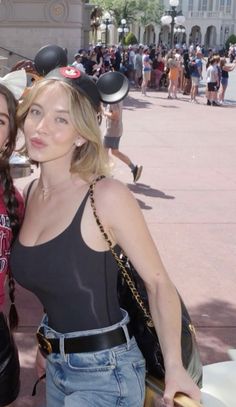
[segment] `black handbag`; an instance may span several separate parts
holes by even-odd
[[[146,361],[147,373],[159,379],[164,379],[165,374],[164,361],[162,352],[158,338],[152,319],[149,308],[147,292],[143,280],[137,272],[132,264],[122,251],[122,249],[118,255],[112,247],[112,243],[104,229],[96,212],[94,197],[94,188],[97,180],[91,184],[89,193],[91,205],[96,221],[118,265],[120,273],[118,279],[118,293],[120,306],[129,313],[132,329],[138,345]],[[182,359],[184,366],[192,378],[200,388],[202,384],[202,365],[196,340],[195,330],[186,307],[182,299],[179,294],[182,313],[182,330],[181,337]]]

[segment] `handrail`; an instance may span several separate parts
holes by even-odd
[[[164,383],[163,381],[153,377],[147,374],[146,379],[146,390],[145,407],[153,407],[156,405],[155,401],[157,401],[157,397],[163,395],[164,391]],[[174,398],[174,403],[176,407],[203,407],[203,405],[185,395],[181,393],[177,393]]]
[[[0,46],[0,50],[1,49],[8,52],[10,56],[11,55],[16,55],[22,58],[23,59],[24,59],[28,60],[33,61],[32,59],[22,55],[18,53],[8,49],[4,47]]]

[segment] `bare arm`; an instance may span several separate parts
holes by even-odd
[[[181,333],[181,320],[180,303],[176,290],[167,273],[161,260],[157,249],[148,229],[136,200],[126,187],[122,184],[113,180],[105,180],[98,184],[95,191],[95,200],[98,214],[112,238],[114,242],[116,242],[121,246],[132,262],[144,281],[147,289],[151,313],[159,338],[164,358],[166,373],[166,383],[165,398],[166,406],[173,406],[172,400],[176,391],[181,391],[189,395],[194,399],[199,400],[199,390],[188,375],[182,365],[180,339]]]
[[[235,69],[236,65],[236,63],[229,65],[222,66],[224,67],[221,69],[227,72],[233,71]]]
[[[119,118],[119,112],[117,111],[107,111],[103,108],[102,107],[102,112],[104,116],[110,118],[112,120],[118,120]]]

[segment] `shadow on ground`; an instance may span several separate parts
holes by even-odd
[[[175,199],[175,197],[170,195],[166,195],[164,192],[153,188],[148,185],[140,183],[136,183],[138,184],[127,184],[128,187],[133,193],[156,198],[165,199]],[[141,209],[146,210],[151,210],[152,206],[149,205],[145,202],[139,198],[135,197]]]
[[[152,104],[154,103],[148,102],[147,98],[145,101],[134,98],[133,97],[129,95],[130,96],[126,97],[123,103],[123,108],[129,110],[135,110],[139,108],[143,108],[142,109],[146,108],[150,108],[154,105]]]
[[[150,186],[146,184],[140,183],[136,183],[138,184],[127,184],[128,187],[133,193],[151,197],[163,199],[175,199],[175,197],[174,196],[165,194],[164,192],[157,189],[155,189]]]
[[[213,301],[208,301],[196,307],[189,309],[193,323],[194,323],[197,333],[197,337],[202,359],[204,364],[215,363],[226,360],[230,360],[227,354],[228,349],[232,348],[236,348],[236,308],[229,302],[218,300],[211,300]]]

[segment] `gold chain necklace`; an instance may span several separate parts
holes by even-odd
[[[48,186],[44,186],[40,185],[40,181],[39,180],[38,186],[40,190],[41,191],[43,196],[43,200],[47,199],[53,192],[62,187],[67,185],[68,181],[71,181],[71,177],[52,185]]]

